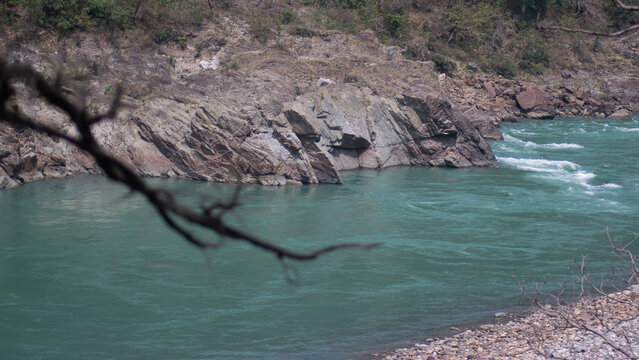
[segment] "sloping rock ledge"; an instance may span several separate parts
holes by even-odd
[[[176,177],[209,181],[267,185],[341,183],[339,171],[358,168],[383,168],[393,166],[438,166],[461,167],[494,165],[495,158],[489,145],[465,116],[445,100],[431,96],[421,98],[405,95],[388,98],[351,85],[331,85],[330,95],[320,92],[298,97],[293,101],[281,105],[281,111],[274,116],[266,116],[258,105],[234,109],[214,100],[196,104],[192,102],[164,97],[147,99],[141,107],[125,113],[118,120],[97,125],[94,133],[106,149],[146,177]],[[11,188],[23,183],[42,179],[67,177],[77,173],[99,174],[100,170],[88,156],[62,141],[47,138],[28,129],[0,124],[0,188]],[[47,121],[71,133],[72,128],[60,113],[35,100],[24,90],[19,103],[28,115]]]

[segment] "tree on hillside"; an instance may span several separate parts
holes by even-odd
[[[51,82],[45,79],[29,66],[18,64],[9,64],[0,59],[0,122],[19,128],[28,128],[51,137],[64,140],[89,154],[107,177],[128,187],[131,191],[143,195],[155,209],[167,225],[189,243],[201,249],[219,248],[223,242],[206,240],[188,228],[194,226],[206,229],[220,237],[245,242],[274,254],[282,262],[287,259],[298,260],[310,260],[327,253],[340,249],[351,248],[370,249],[380,244],[345,243],[330,246],[306,253],[293,251],[245,232],[241,229],[227,224],[223,217],[226,212],[234,209],[238,202],[238,193],[227,201],[216,201],[197,208],[188,207],[178,202],[174,194],[168,190],[151,186],[139,175],[123,163],[103,150],[92,133],[92,127],[99,122],[115,119],[121,104],[122,91],[118,88],[109,109],[103,114],[90,114],[85,103],[76,104],[64,93],[70,89],[62,87],[60,77]],[[68,132],[27,116],[20,110],[15,99],[17,92],[14,84],[19,80],[34,91],[36,96],[44,98],[48,104],[57,108],[66,114],[75,131]]]
[[[582,33],[599,36],[614,37],[620,36],[625,34],[639,29],[639,23],[627,27],[617,31],[609,32],[604,32],[585,29],[575,28],[560,26],[548,26],[538,23],[537,28],[544,30],[558,30],[568,32],[573,32]],[[639,5],[629,5],[625,3],[620,0],[611,0],[617,9],[634,12],[639,12]]]

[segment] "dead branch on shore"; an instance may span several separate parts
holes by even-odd
[[[533,295],[529,294],[525,288],[525,282],[520,282],[520,289],[523,296],[530,301],[532,308],[551,319],[557,319],[562,329],[573,328],[593,335],[601,340],[601,347],[607,346],[615,353],[628,359],[635,359],[639,358],[635,345],[639,343],[639,334],[628,329],[625,325],[632,321],[639,319],[639,296],[636,291],[624,290],[617,286],[620,281],[626,287],[639,286],[639,272],[638,261],[635,255],[628,249],[639,237],[635,237],[623,246],[614,241],[606,230],[612,253],[618,258],[625,268],[623,275],[617,274],[614,267],[607,277],[603,275],[595,281],[587,270],[587,255],[582,256],[581,260],[573,271],[575,281],[572,297],[565,299],[566,289],[562,285],[560,292],[550,293],[543,290],[544,284],[537,285]],[[529,346],[538,354],[542,356],[548,355],[543,347],[543,336],[539,335],[529,339]],[[615,293],[606,292],[607,288],[616,290]],[[533,329],[535,333],[542,329]]]
[[[77,104],[70,100],[64,93],[65,88],[61,84],[60,76],[52,82],[46,80],[30,66],[19,64],[9,64],[0,59],[0,121],[16,126],[26,127],[54,138],[62,139],[84,151],[92,157],[108,178],[126,186],[133,192],[139,193],[147,199],[167,225],[191,244],[201,249],[219,248],[221,241],[208,241],[189,231],[183,223],[205,228],[222,237],[245,242],[274,254],[281,262],[286,259],[301,260],[310,260],[334,251],[348,248],[371,249],[380,244],[346,243],[329,246],[306,253],[293,251],[252,235],[236,227],[228,225],[221,217],[225,212],[234,209],[238,204],[238,192],[229,201],[206,204],[194,209],[178,203],[173,193],[168,190],[149,186],[141,176],[120,161],[104,151],[96,140],[91,130],[94,125],[108,119],[115,119],[118,111],[121,107],[122,89],[118,87],[108,110],[104,113],[90,114],[85,103]],[[58,108],[66,114],[77,135],[69,135],[74,132],[65,131],[24,115],[13,101],[16,91],[13,83],[17,81],[21,81],[31,88],[49,104]]]
[[[639,29],[639,24],[632,25],[624,29],[612,32],[603,32],[585,29],[573,28],[561,26],[551,26],[543,25],[539,23],[539,13],[538,16],[536,28],[542,30],[557,30],[567,32],[582,33],[590,35],[608,37],[617,37],[636,30]],[[628,5],[624,3],[620,0],[612,0],[616,7],[623,10],[632,11],[639,11],[639,6],[633,5]]]

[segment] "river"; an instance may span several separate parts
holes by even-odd
[[[628,122],[599,119],[563,119],[502,124],[505,141],[491,143],[498,158],[497,168],[450,169],[440,168],[404,168],[343,172],[343,185],[290,186],[281,188],[249,186],[242,188],[241,207],[227,216],[230,221],[283,246],[304,251],[339,242],[383,242],[383,246],[370,251],[343,250],[310,262],[289,262],[287,272],[273,255],[230,240],[220,249],[202,254],[168,229],[144,200],[102,177],[88,176],[34,183],[0,193],[0,359],[338,359],[361,358],[430,337],[446,335],[450,326],[462,327],[493,319],[494,312],[517,312],[526,308],[516,278],[531,283],[547,281],[551,290],[561,281],[571,282],[570,261],[589,253],[593,273],[603,271],[612,263],[605,227],[618,240],[630,240],[639,230],[639,116]],[[182,201],[195,204],[234,193],[234,186],[181,180],[151,179],[152,183],[178,191]],[[295,278],[296,284],[287,281],[287,274]]]

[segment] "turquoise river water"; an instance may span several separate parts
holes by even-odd
[[[383,242],[383,246],[371,251],[343,250],[306,263],[293,263],[297,286],[287,282],[281,264],[270,254],[229,240],[221,249],[203,254],[169,231],[141,197],[128,195],[123,187],[109,183],[105,178],[88,176],[34,183],[0,193],[0,359],[359,359],[433,336],[447,335],[449,326],[463,327],[490,320],[496,311],[520,311],[526,307],[514,277],[533,283],[570,281],[571,260],[589,253],[593,272],[605,270],[611,262],[605,227],[614,237],[629,241],[639,230],[639,117],[629,122],[587,119],[570,119],[503,124],[505,141],[491,143],[498,158],[497,167],[468,169],[411,168],[345,172],[342,185],[274,187],[244,187],[240,207],[228,219],[262,237],[292,249],[306,250],[341,242]],[[154,179],[153,183],[182,193],[182,201],[194,203],[231,194],[234,186],[187,181]]]

